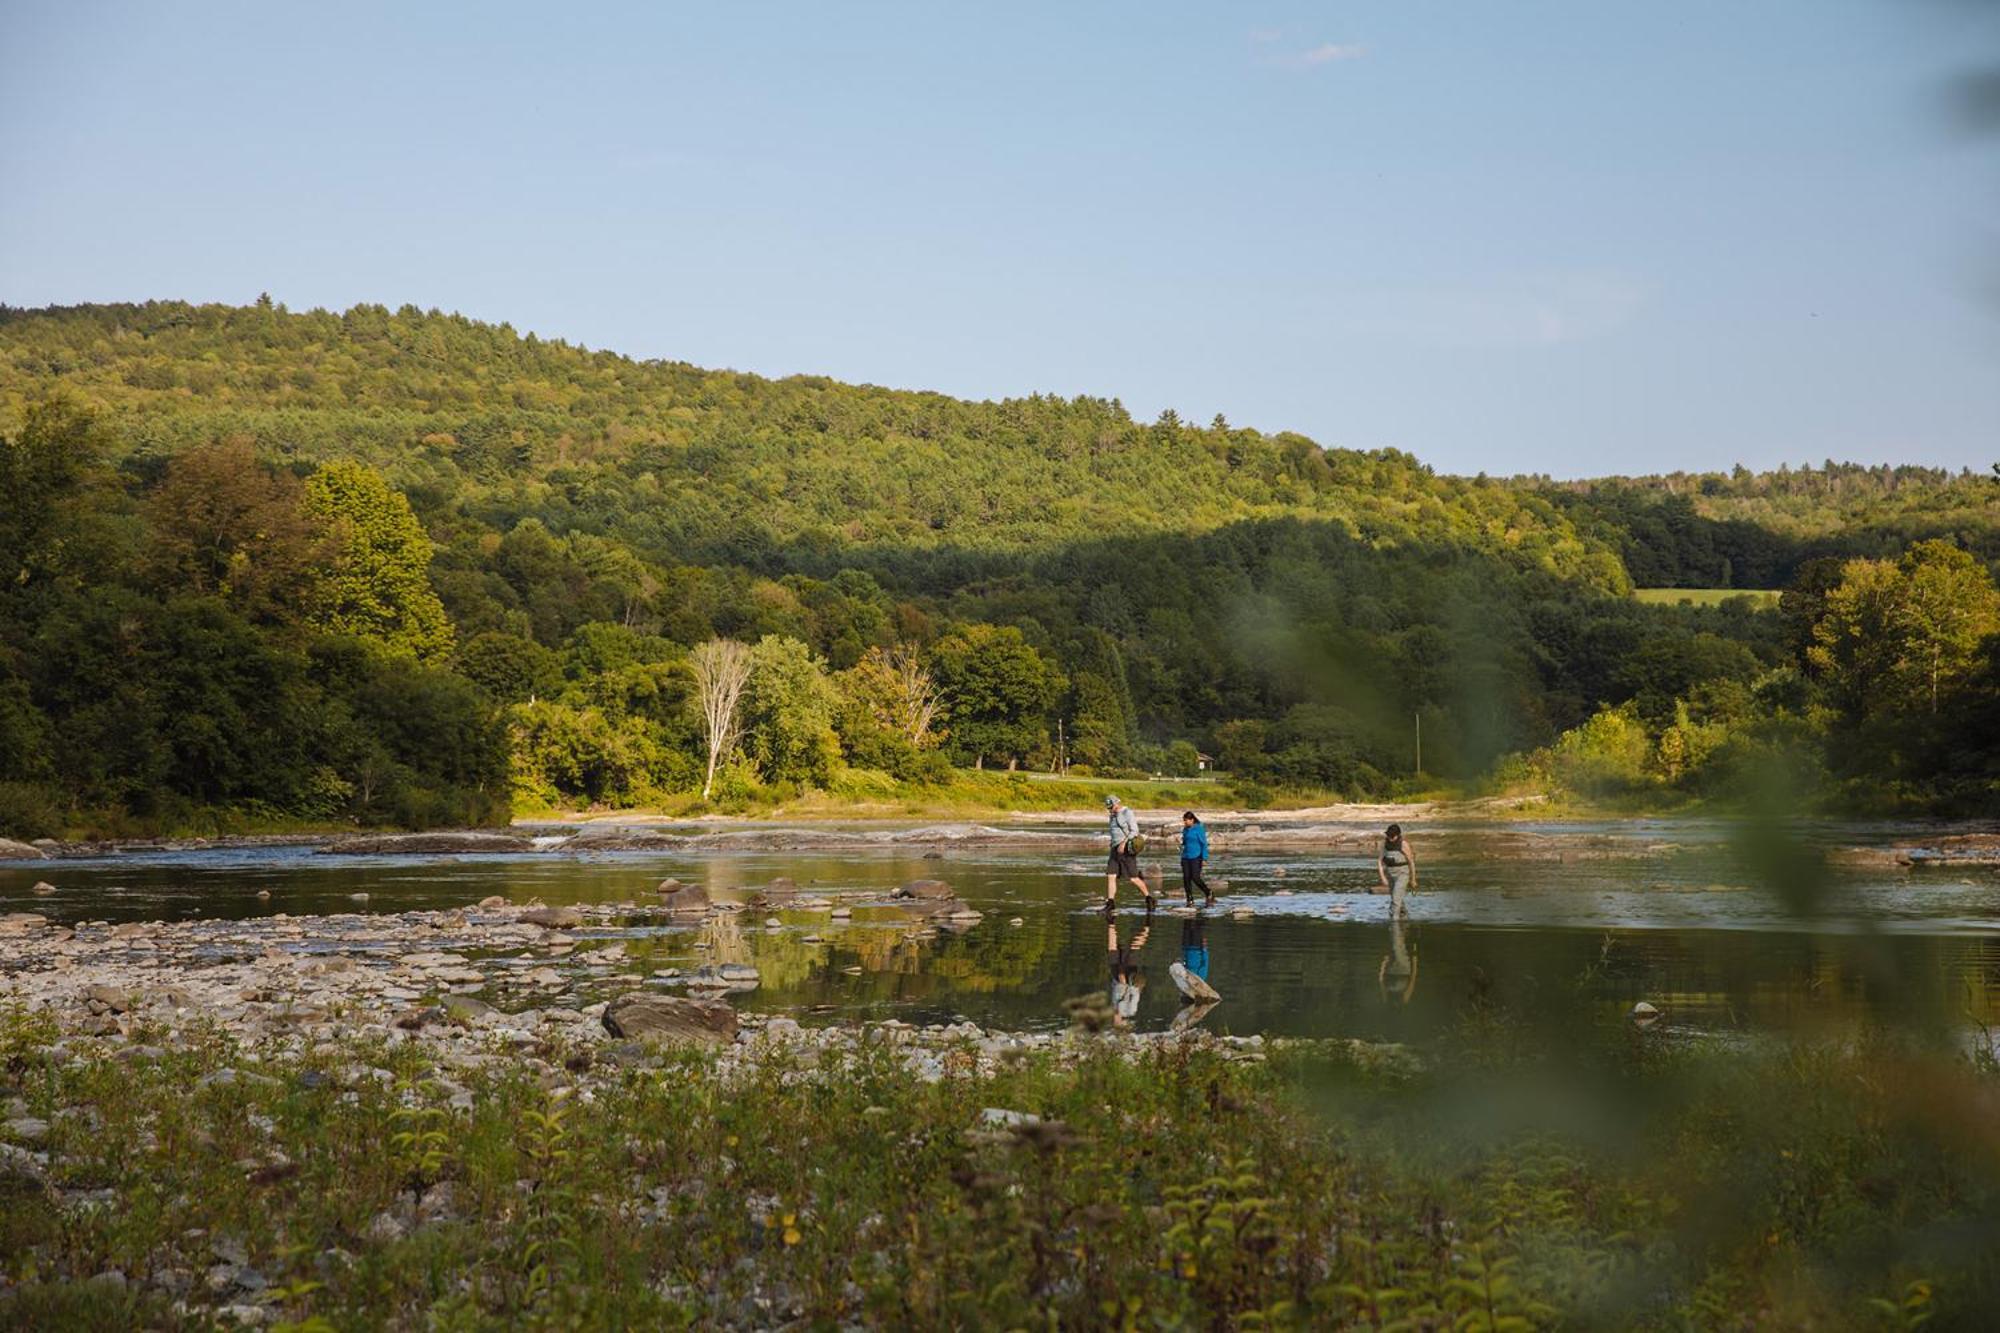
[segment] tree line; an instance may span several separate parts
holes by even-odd
[[[768,799],[811,788],[861,796],[949,782],[954,766],[1189,772],[1205,752],[1248,785],[1364,797],[1411,789],[1419,718],[1426,780],[1499,781],[1520,773],[1595,791],[1719,791],[1753,754],[1789,746],[1848,797],[1864,797],[1871,772],[1906,806],[1990,802],[1995,779],[1974,747],[1991,689],[1991,636],[1974,605],[1947,652],[1907,637],[1925,616],[1882,612],[1813,655],[1809,624],[1859,613],[1841,586],[1914,561],[1897,587],[1989,587],[1994,507],[1969,501],[1979,478],[1915,476],[1785,515],[1718,519],[1686,496],[1613,483],[1594,491],[1438,476],[1405,454],[1324,449],[1301,436],[1130,417],[1114,400],[1039,397],[995,403],[629,360],[438,313],[363,307],[344,313],[160,304],[0,312],[0,630],[0,831],[184,819],[193,811],[406,824],[488,821],[515,807]],[[1717,585],[1789,586],[1785,609],[1642,607],[1625,594],[1720,558],[1745,563]],[[1882,662],[1931,662],[1925,724],[1879,711],[1916,669]],[[1622,727],[1628,768],[1602,782],[1568,758]]]

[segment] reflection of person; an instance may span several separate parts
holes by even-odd
[[[1200,917],[1190,917],[1183,920],[1181,934],[1181,960],[1188,973],[1206,983],[1209,977],[1210,956],[1205,934],[1206,921]]]
[[[1214,895],[1207,885],[1204,876],[1205,862],[1210,853],[1208,834],[1205,824],[1191,810],[1183,814],[1183,831],[1181,837],[1181,866],[1186,904],[1194,906],[1196,890],[1200,890],[1204,897],[1204,906],[1213,905]]]
[[[1110,971],[1110,995],[1116,1026],[1126,1026],[1136,1014],[1146,979],[1144,971],[1137,963],[1136,955],[1146,944],[1150,931],[1150,925],[1142,927],[1121,947],[1117,922],[1113,920],[1107,926],[1107,947]]]
[[[1406,915],[1406,894],[1416,888],[1416,865],[1409,843],[1404,837],[1399,824],[1392,824],[1386,829],[1382,848],[1378,856],[1378,876],[1383,887],[1392,897],[1391,917],[1401,918]]]
[[[1407,1004],[1413,993],[1416,980],[1416,959],[1407,946],[1405,923],[1401,916],[1391,915],[1391,953],[1383,958],[1378,971],[1378,983],[1385,998],[1392,998]]]
[[[1121,878],[1135,882],[1150,909],[1154,905],[1155,897],[1138,866],[1138,850],[1133,844],[1140,834],[1135,813],[1114,795],[1104,798],[1109,815],[1109,853],[1106,876],[1106,911],[1115,905],[1118,885]]]

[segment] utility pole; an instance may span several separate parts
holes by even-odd
[[[1415,721],[1415,766],[1416,776],[1420,781],[1422,776],[1421,747],[1421,713],[1419,709],[1414,715]]]

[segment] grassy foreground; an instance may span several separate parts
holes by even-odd
[[[728,1083],[697,1053],[611,1069],[578,1050],[544,1049],[446,1084],[413,1048],[334,1048],[253,1063],[223,1038],[198,1036],[141,1059],[52,1056],[52,1028],[16,1011],[0,1036],[4,1096],[47,1129],[0,1160],[0,1325],[28,1328],[212,1327],[219,1321],[293,1328],[710,1327],[1517,1328],[1978,1327],[2000,1296],[1991,1261],[1999,1220],[1992,1069],[1875,1047],[1669,1054],[1641,1042],[1592,1071],[1466,1063],[1413,1074],[1313,1046],[1247,1064],[1211,1048],[1081,1040],[1081,1056],[1029,1055],[990,1078],[915,1079],[871,1043],[769,1056]],[[1030,1112],[1040,1120],[1010,1127],[983,1109]]]

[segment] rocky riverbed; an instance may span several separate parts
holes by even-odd
[[[554,908],[490,898],[460,910],[294,917],[282,914],[248,920],[59,925],[31,912],[0,917],[0,1001],[51,1016],[64,1040],[55,1057],[143,1059],[188,1033],[225,1033],[251,1052],[305,1053],[354,1040],[420,1044],[446,1070],[530,1060],[556,1080],[594,1068],[646,1063],[669,1045],[712,1047],[722,1071],[779,1046],[793,1053],[877,1042],[904,1051],[909,1071],[923,1078],[978,1071],[1027,1051],[1078,1048],[1109,1023],[1109,1008],[1085,996],[1074,1003],[1072,1032],[992,1033],[970,1023],[916,1026],[892,1020],[855,1026],[805,1027],[789,1017],[737,1013],[729,997],[758,986],[756,968],[734,963],[649,971],[629,959],[620,932],[772,905],[843,915],[845,904],[774,885],[740,903],[689,902],[701,890],[667,880],[657,902]],[[893,898],[918,918],[972,913],[938,881],[918,881]],[[1217,1038],[1197,1030],[1118,1038],[1137,1050],[1161,1040],[1191,1040],[1257,1059],[1262,1038]]]

